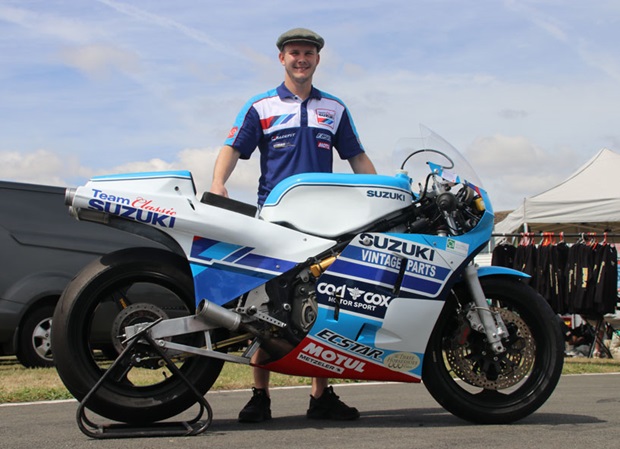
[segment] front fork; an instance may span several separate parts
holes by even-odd
[[[477,268],[472,262],[465,269],[464,276],[471,295],[474,301],[475,307],[466,314],[472,328],[477,331],[485,334],[490,345],[494,353],[498,354],[502,353],[506,350],[501,341],[504,338],[508,336],[508,331],[499,313],[495,313],[490,310],[489,304],[482,288],[478,275]]]

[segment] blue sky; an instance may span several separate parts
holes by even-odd
[[[381,173],[392,174],[391,152],[399,138],[417,136],[419,123],[430,127],[464,152],[482,179],[498,210],[516,208],[522,199],[557,184],[604,147],[620,153],[620,3],[615,0],[423,0],[343,0],[336,2],[172,0],[0,0],[0,180],[74,186],[97,174],[162,169],[191,169],[200,190],[208,190],[215,157],[243,103],[251,96],[280,84],[284,72],[278,61],[275,40],[286,29],[301,26],[316,30],[326,41],[314,85],[343,99],[350,109],[365,148]],[[230,196],[254,202],[259,167],[256,158],[240,163],[229,183]],[[335,170],[348,171],[348,164],[338,163]]]

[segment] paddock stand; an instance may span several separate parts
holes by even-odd
[[[78,426],[83,433],[91,438],[102,439],[149,437],[193,436],[203,433],[211,424],[213,415],[211,407],[203,395],[189,381],[169,357],[156,343],[147,332],[153,326],[162,320],[160,319],[152,323],[124,342],[128,344],[111,366],[98,381],[80,403],[76,415]],[[141,341],[148,343],[153,349],[159,353],[166,363],[167,367],[185,383],[195,395],[199,409],[195,417],[189,421],[163,422],[156,422],[143,425],[135,425],[122,423],[104,424],[94,424],[86,415],[87,403],[105,380],[124,359],[131,356],[133,347]],[[205,420],[200,420],[206,410],[207,415]]]

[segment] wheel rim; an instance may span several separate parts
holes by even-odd
[[[38,356],[48,362],[52,362],[53,358],[51,348],[51,334],[52,318],[45,318],[36,325],[33,332],[31,341],[33,349]]]
[[[183,292],[171,285],[163,278],[156,277],[146,278],[135,281],[135,276],[131,281],[121,280],[112,283],[98,293],[91,304],[89,318],[82,330],[85,336],[83,350],[88,353],[92,368],[101,375],[110,367],[111,362],[102,357],[101,351],[103,347],[113,347],[117,354],[124,349],[124,325],[154,322],[158,318],[186,316],[190,313],[183,296]],[[106,383],[106,388],[117,391],[125,395],[137,396],[148,395],[148,391],[154,389],[165,389],[166,385],[174,382],[174,373],[165,364],[160,355],[146,345],[137,343],[130,357],[126,358],[124,363],[120,363],[109,378],[114,380]],[[185,370],[190,366],[193,358],[172,357],[178,367]],[[179,342],[187,341],[188,337],[180,337]]]
[[[473,331],[463,321],[459,327],[459,332],[455,332],[452,338],[446,337],[444,343],[446,360],[452,371],[456,376],[474,387],[479,387],[486,390],[503,390],[516,385],[524,380],[531,372],[536,356],[536,344],[526,323],[519,315],[512,311],[501,308],[491,308],[492,311],[498,312],[509,331],[509,336],[504,339],[505,352],[501,354],[495,354],[491,349],[484,335]]]

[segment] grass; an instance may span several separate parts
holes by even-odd
[[[0,404],[65,399],[73,398],[63,384],[54,368],[40,368],[28,369],[19,364],[14,358],[6,357],[0,357]],[[251,367],[232,363],[226,363],[212,390],[222,390],[248,388],[252,385]],[[310,380],[306,378],[289,376],[276,373],[271,374],[271,385],[279,386],[310,385]],[[142,378],[152,381],[158,374],[152,371],[143,370],[145,374]],[[139,383],[141,379],[131,379]]]
[[[14,403],[66,399],[74,398],[64,386],[53,368],[45,368],[27,369],[17,363],[14,358],[0,357],[0,403]],[[620,372],[620,360],[575,358],[566,360],[564,365],[563,374],[609,373],[614,372]],[[230,363],[226,363],[213,389],[222,390],[248,388],[252,385],[251,367]],[[310,385],[310,379],[302,377],[295,377],[276,373],[272,373],[271,382],[272,386],[287,386]],[[149,370],[149,376],[154,375]]]

